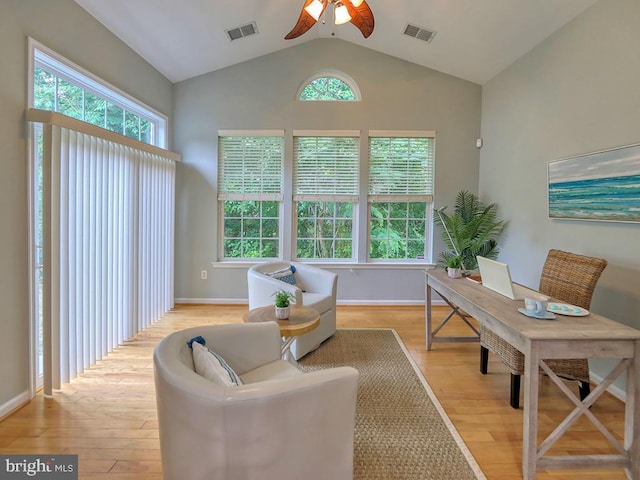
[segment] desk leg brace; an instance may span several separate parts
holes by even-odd
[[[634,430],[634,426],[640,417],[637,399],[640,394],[636,377],[640,367],[640,342],[636,342],[634,358],[622,359],[617,365],[584,401],[580,400],[540,358],[535,343],[525,355],[525,405],[523,429],[523,480],[535,480],[537,469],[623,467],[629,480],[640,480],[640,445]],[[543,456],[551,447],[570,427],[581,415],[585,415],[619,453],[615,455],[593,455],[549,457]],[[537,429],[539,381],[538,366],[542,368],[549,377],[576,406],[576,407],[537,448]],[[625,414],[625,443],[623,447],[589,409],[625,369],[627,370],[627,394]]]
[[[452,309],[449,313],[435,329],[432,329],[432,316],[431,312],[432,306],[432,294],[433,290],[431,286],[427,285],[426,292],[426,342],[427,350],[430,350],[437,334],[455,314],[473,331],[475,337],[447,337],[446,340],[451,341],[469,342],[470,341],[478,341],[480,337],[480,333],[468,319],[470,316],[461,312],[459,307],[455,305],[443,295],[439,291],[438,294],[447,304]]]
[[[580,416],[585,415],[619,453],[619,459],[623,461],[628,457],[624,448],[595,415],[589,409],[614,381],[622,373],[631,365],[631,359],[622,359],[618,364],[607,376],[590,394],[584,401],[580,400],[548,366],[543,360],[539,363],[548,376],[569,399],[577,406],[541,444],[537,454],[538,464],[542,469],[553,464],[557,468],[563,468],[562,457],[542,457],[559,438],[566,433],[571,426]],[[609,459],[613,459],[613,455],[599,457],[601,465]],[[595,468],[599,464],[595,461],[591,468]],[[587,462],[587,456],[580,460]]]
[[[624,446],[629,455],[630,463],[630,467],[625,470],[626,475],[629,480],[640,479],[640,441],[638,438],[639,432],[635,431],[634,426],[640,424],[640,382],[638,379],[640,375],[640,341],[636,341],[634,345],[634,357],[631,364],[627,369],[626,390],[627,388],[625,418],[625,439]]]
[[[433,332],[434,337],[438,333],[453,316],[456,315],[465,322],[479,338],[480,332],[466,319],[470,316],[460,312],[460,307],[456,306],[445,297],[441,294],[439,294],[442,299],[453,309]]]

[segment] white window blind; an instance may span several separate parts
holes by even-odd
[[[357,202],[359,187],[359,137],[352,132],[345,132],[342,137],[334,134],[328,135],[306,135],[294,136],[294,200],[340,201],[345,202]]]
[[[412,132],[405,134],[413,136],[392,136],[382,132],[379,136],[372,132],[369,141],[369,183],[368,187],[369,201],[390,200],[397,198],[401,201],[430,201],[433,195],[435,138],[429,135],[419,136],[419,132]]]
[[[245,132],[219,131],[219,139],[218,200],[273,200],[282,201],[283,197],[284,171],[284,131]]]
[[[115,134],[93,135],[99,129],[56,113],[30,110],[28,120],[43,123],[43,241],[44,273],[43,291],[44,359],[44,388],[47,395],[100,359],[118,345],[149,325],[173,307],[174,193],[176,155]]]

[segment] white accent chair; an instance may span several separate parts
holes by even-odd
[[[295,339],[292,344],[290,350],[293,357],[297,360],[316,348],[324,341],[333,335],[336,330],[336,309],[337,275],[326,270],[305,263],[280,261],[259,264],[252,266],[248,271],[248,288],[249,310],[264,306],[274,304],[274,294],[279,290],[289,291],[295,295],[295,303],[316,309],[320,314],[320,324],[316,329]],[[296,285],[292,285],[271,277],[267,274],[288,268],[291,264],[295,267]]]
[[[273,480],[294,479],[317,480],[353,480],[353,448],[358,371],[348,366],[304,373],[288,362],[281,359],[281,340],[278,325],[274,322],[248,324],[206,325],[171,333],[155,348],[153,358],[163,475],[164,480]],[[204,337],[208,348],[222,356],[245,384],[237,386],[222,386],[196,373],[187,341],[196,336]]]

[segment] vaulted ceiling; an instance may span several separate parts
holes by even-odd
[[[294,40],[283,40],[296,22],[305,0],[74,0],[170,80],[177,82],[318,38],[338,38],[482,85],[598,0],[367,0],[375,17],[375,31],[365,40],[359,30],[351,24],[334,25],[331,10],[327,9],[326,23],[318,22],[309,32]],[[429,43],[406,35],[404,31],[408,24],[436,32]],[[257,26],[257,33],[231,41],[226,30],[253,23]]]

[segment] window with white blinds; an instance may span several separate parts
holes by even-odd
[[[218,182],[218,200],[232,199],[237,200],[282,200],[283,195],[284,155],[284,131],[280,130],[272,131],[226,131],[219,131],[218,142],[219,151]]]
[[[293,196],[296,212],[296,248],[295,257],[299,259],[353,259],[355,251],[353,247],[356,234],[354,219],[354,206],[358,201],[360,172],[359,131],[347,131],[333,132],[295,131],[293,140],[294,160]]]
[[[289,135],[279,131],[219,131],[218,201],[219,207],[219,260],[250,260],[258,258],[292,258],[304,261],[418,263],[431,262],[432,234],[432,201],[434,185],[435,132],[415,131],[371,131],[367,138],[368,149],[360,149],[364,143],[359,130],[295,130]],[[291,152],[291,158],[286,158],[285,152]]]
[[[294,131],[294,200],[301,198],[308,200],[326,200],[357,201],[358,197],[359,177],[359,132],[316,132]]]
[[[368,209],[369,219],[369,259],[375,261],[422,261],[430,255],[429,251],[431,242],[431,216],[434,180],[435,132],[370,132],[369,145]]]
[[[221,223],[220,228],[222,234],[219,257],[225,259],[278,258],[281,251],[281,218],[284,184],[284,130],[252,131],[237,131],[225,130],[218,133],[218,199]]]
[[[400,197],[403,201],[409,198],[430,201],[433,194],[435,138],[433,132],[399,132],[393,136],[386,132],[370,132],[369,147],[369,178],[368,187],[369,201],[374,201],[378,198],[383,197],[387,200],[391,197]]]

